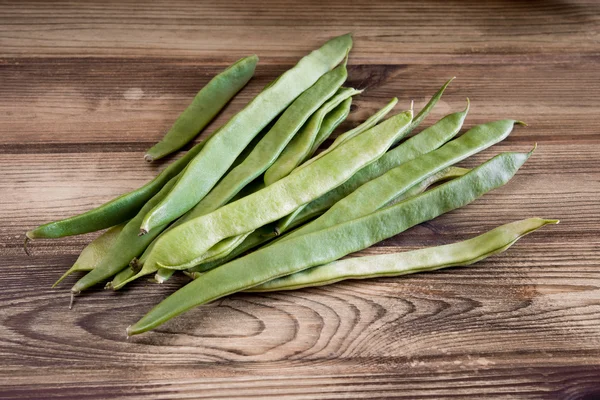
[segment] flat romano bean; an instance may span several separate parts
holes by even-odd
[[[310,156],[313,145],[317,139],[321,126],[326,115],[336,108],[346,99],[362,92],[352,88],[342,88],[314,114],[310,118],[304,125],[293,139],[288,144],[279,157],[264,174],[264,182],[268,186],[286,176],[306,159]]]
[[[328,193],[298,209],[277,223],[276,227],[277,233],[283,233],[320,215],[339,201],[367,182],[377,178],[391,169],[410,161],[419,156],[434,150],[442,145],[458,133],[469,110],[469,102],[464,111],[451,114],[443,118],[435,124],[391,150],[375,162],[358,172],[346,182]],[[432,99],[424,109],[430,110],[442,94],[444,89],[450,82],[449,80]],[[411,122],[409,129],[413,129],[415,125]],[[421,114],[426,115],[422,109]]]
[[[150,231],[147,235],[139,236],[139,227],[143,217],[147,212],[166,196],[169,191],[173,188],[179,176],[176,176],[169,181],[157,194],[144,205],[138,214],[128,222],[118,236],[116,240],[102,259],[100,263],[91,271],[79,280],[71,289],[71,293],[78,293],[106,279],[110,278],[121,271],[122,269],[127,267],[132,258],[139,256],[156,236],[166,227],[166,225],[160,226]]]
[[[341,145],[329,154],[305,168],[250,195],[220,208],[209,214],[188,221],[171,230],[157,240],[146,262],[161,267],[173,269],[187,269],[195,266],[209,248],[224,239],[250,232],[290,213],[299,206],[316,198],[344,182],[357,171],[382,156],[396,139],[404,133],[412,118],[412,111],[399,114],[376,126],[356,138]]]
[[[464,159],[483,150],[500,141],[509,135],[517,121],[511,120],[501,120],[476,126],[458,138],[451,141],[439,148],[416,158],[409,163],[405,163],[366,183],[335,204],[327,211],[318,218],[285,236],[280,239],[282,241],[332,226],[349,220],[358,218],[373,212],[389,203],[418,183]]]
[[[175,161],[161,172],[157,177],[137,190],[124,194],[96,208],[82,214],[43,225],[27,233],[28,239],[43,238],[56,238],[87,233],[111,227],[117,225],[134,217],[148,200],[152,198],[171,179],[180,173],[187,165],[201,150],[208,139],[191,148],[182,158]]]
[[[246,290],[248,292],[265,292],[287,290],[294,290],[308,287],[321,286],[349,279],[364,279],[380,277],[391,277],[437,270],[450,267],[471,265],[488,257],[504,252],[521,238],[548,224],[556,224],[560,221],[535,218],[530,218],[500,226],[471,239],[451,244],[404,252],[351,258],[337,261],[324,265],[314,267],[286,276],[272,280]]]
[[[246,290],[271,280],[292,274],[314,266],[323,265],[336,260],[348,254],[361,250],[383,240],[400,233],[411,227],[468,204],[486,193],[507,183],[529,157],[531,153],[503,153],[484,163],[463,176],[450,181],[420,195],[362,217],[325,229],[268,246],[241,258],[207,272],[199,278],[188,284],[161,302],[136,323],[127,329],[127,335],[135,335],[152,329],[174,317],[196,306],[207,303],[236,292]]]
[[[239,60],[217,75],[204,87],[197,93],[192,102],[179,116],[171,128],[165,135],[162,140],[149,149],[143,158],[149,162],[162,158],[178,150],[190,142],[247,83],[253,76],[258,59],[256,54]]]
[[[75,272],[87,272],[92,270],[99,264],[113,244],[115,243],[118,236],[126,224],[127,223],[122,223],[107,230],[95,239],[84,248],[71,268],[62,275],[52,286],[54,288],[69,275]]]
[[[316,156],[311,158],[297,168],[302,168],[327,154],[335,148],[346,141],[351,139],[374,126],[390,112],[398,102],[398,98],[393,98],[387,105],[378,111],[362,123],[356,127],[338,136],[330,146],[330,147]]]
[[[351,35],[343,35],[329,41],[319,49],[306,56],[294,67],[286,72],[269,87],[256,96],[249,104],[220,128],[218,133],[211,138],[203,149],[190,163],[170,193],[145,216],[140,228],[140,233],[144,234],[156,227],[170,223],[187,212],[207,194],[230,167],[236,158],[254,137],[272,120],[291,104],[294,99],[311,86],[322,76],[342,61],[350,50],[352,43]]]

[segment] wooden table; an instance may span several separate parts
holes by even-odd
[[[0,2],[0,254],[0,398],[25,398],[264,398],[530,398],[600,399],[600,62],[599,3],[562,1],[476,1],[402,2],[374,0],[366,2],[192,2],[154,2],[145,6],[134,2]],[[341,283],[327,287],[264,295],[239,294],[194,310],[148,334],[126,340],[125,328],[186,281],[181,277],[161,286],[143,280],[118,293],[96,289],[78,299],[72,312],[68,310],[70,279],[57,290],[49,287],[96,234],[57,240],[39,240],[31,244],[32,257],[23,255],[24,232],[41,223],[84,211],[150,180],[166,164],[148,165],[142,159],[143,151],[158,140],[193,96],[215,73],[242,56],[257,52],[261,59],[255,77],[208,129],[208,133],[239,109],[266,84],[328,38],[350,31],[355,35],[349,66],[349,85],[364,89],[344,127],[353,127],[395,95],[400,99],[397,110],[406,109],[413,99],[418,110],[448,77],[458,76],[424,126],[472,101],[465,128],[503,117],[527,121],[504,142],[462,164],[472,166],[502,151],[527,151],[537,142],[539,149],[511,183],[464,208],[417,227],[363,252],[371,255],[459,241],[503,223],[532,216],[553,217],[563,221],[524,239],[506,253],[470,267],[389,279]]]

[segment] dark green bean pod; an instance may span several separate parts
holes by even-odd
[[[117,225],[134,217],[148,200],[152,198],[171,179],[180,173],[187,165],[201,150],[206,142],[206,140],[191,148],[182,158],[175,161],[161,172],[157,177],[137,190],[124,194],[96,208],[82,214],[43,225],[27,233],[28,239],[45,238],[56,238],[93,232]]]
[[[180,149],[192,140],[247,83],[253,75],[259,58],[253,55],[239,60],[217,75],[204,87],[197,93],[192,102],[180,115],[161,141],[148,150],[144,157],[146,161],[151,162],[164,157]]]
[[[486,193],[507,183],[529,157],[531,153],[504,153],[497,156],[462,176],[415,197],[354,220],[266,247],[208,272],[185,286],[160,303],[141,319],[127,329],[127,335],[133,335],[143,333],[196,306],[207,303],[236,292],[242,291],[274,279],[301,271],[314,266],[323,265],[336,260],[346,255],[363,249],[406,230],[411,227],[468,204]]]

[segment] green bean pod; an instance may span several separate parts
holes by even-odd
[[[294,138],[290,142],[283,151],[278,159],[270,167],[265,173],[264,178],[264,182],[268,186],[286,176],[306,159],[310,157],[313,146],[317,140],[319,133],[323,132],[322,138],[326,134],[320,129],[326,115],[336,108],[346,99],[362,92],[358,90],[350,88],[342,88],[309,119]]]
[[[358,172],[348,181],[317,199],[298,209],[278,222],[276,226],[277,232],[283,233],[316,217],[321,214],[362,185],[380,176],[390,170],[428,152],[435,150],[457,134],[462,126],[469,110],[469,103],[467,99],[467,106],[464,111],[451,114],[443,118],[435,124],[414,136],[387,153],[375,162]],[[450,82],[449,80],[432,99],[420,114],[425,115],[424,110],[430,110],[442,94],[444,89]],[[411,122],[409,129],[413,129],[415,125]]]
[[[118,236],[121,232],[126,224],[127,223],[122,223],[107,230],[87,245],[82,251],[72,267],[63,274],[52,286],[54,288],[69,275],[75,272],[87,272],[92,270],[99,265],[101,261],[107,253],[112,245],[116,242]]]
[[[26,233],[28,239],[45,238],[57,238],[87,233],[105,229],[117,225],[134,217],[148,200],[152,198],[171,179],[180,173],[195,156],[200,153],[206,142],[206,140],[191,148],[182,158],[175,161],[161,172],[157,177],[137,190],[124,194],[96,208],[76,216],[46,224]]]
[[[323,75],[345,58],[352,45],[351,35],[343,35],[329,41],[319,49],[306,56],[294,67],[286,72],[269,87],[256,96],[248,105],[232,118],[210,139],[202,150],[187,167],[185,172],[165,199],[148,212],[141,223],[140,232],[144,234],[156,227],[170,223],[187,212],[207,194],[230,167],[236,158],[256,135],[271,121],[292,103],[294,99],[311,86]]]
[[[451,141],[439,148],[416,158],[409,163],[405,163],[366,183],[335,204],[327,211],[318,218],[285,236],[280,239],[282,241],[332,226],[350,220],[355,219],[373,212],[389,203],[418,183],[464,159],[485,149],[505,138],[512,130],[516,121],[512,120],[502,120],[476,126],[458,138]]]
[[[127,267],[131,259],[140,255],[152,241],[167,226],[165,225],[155,228],[146,235],[139,236],[139,227],[143,217],[147,212],[166,196],[169,191],[173,188],[179,176],[176,176],[163,186],[160,192],[147,202],[137,215],[127,223],[113,244],[97,266],[91,271],[79,280],[71,289],[72,293],[78,293],[119,273],[122,269]]]
[[[284,178],[261,190],[218,209],[209,214],[188,221],[172,229],[157,240],[146,262],[161,267],[173,269],[187,269],[195,266],[209,248],[224,239],[250,232],[290,213],[299,206],[307,203],[339,185],[348,179],[357,171],[382,156],[397,138],[403,135],[412,118],[412,111],[399,114],[342,145],[324,157],[301,170]]]
[[[180,289],[157,305],[141,319],[127,329],[127,335],[135,335],[152,329],[174,317],[196,306],[207,303],[236,292],[246,290],[271,280],[292,274],[315,266],[327,264],[353,252],[361,250],[383,240],[400,233],[411,227],[468,204],[486,193],[507,183],[529,157],[531,153],[503,153],[484,163],[463,176],[450,181],[420,195],[357,219],[269,246],[207,272],[203,275]]]
[[[162,140],[149,149],[143,158],[149,162],[162,158],[178,150],[194,139],[194,138],[218,113],[249,81],[254,73],[258,60],[256,54],[239,60],[217,75],[204,87],[197,93],[192,102],[179,116],[171,128],[165,135]]]
[[[351,258],[337,261],[324,265],[310,268],[290,275],[275,279],[246,290],[248,292],[265,292],[287,290],[294,290],[308,287],[321,286],[349,279],[364,279],[382,277],[392,277],[422,272],[433,271],[445,268],[470,265],[494,255],[504,252],[521,238],[548,224],[556,224],[560,221],[535,218],[531,218],[502,225],[471,239],[451,244],[404,252]]]

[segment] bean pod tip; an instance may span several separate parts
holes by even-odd
[[[154,161],[154,157],[153,156],[149,154],[145,154],[144,156],[144,160],[149,163],[153,162]]]

